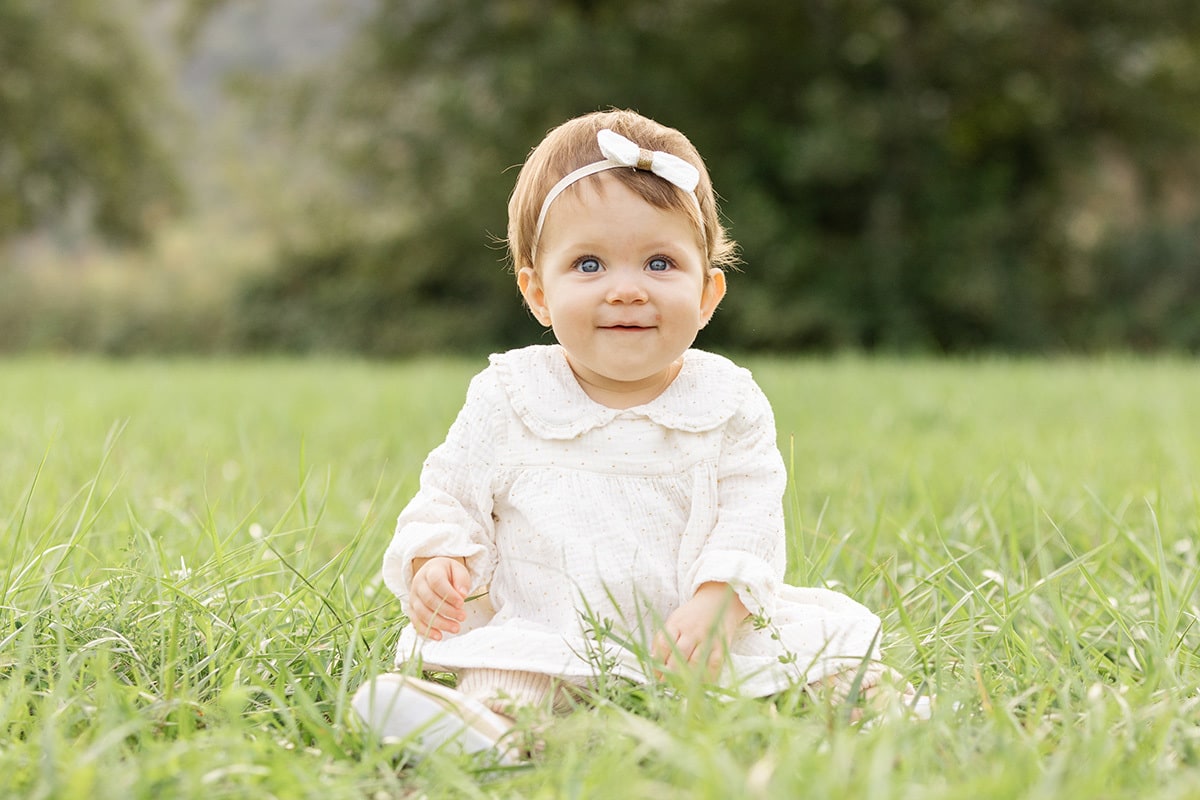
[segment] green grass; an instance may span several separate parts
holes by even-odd
[[[379,579],[379,562],[396,514],[414,490],[421,461],[442,436],[478,363],[441,362],[383,365],[328,361],[121,362],[41,358],[0,364],[0,797],[158,798],[609,797],[809,797],[934,798],[1193,797],[1200,782],[1200,608],[1200,366],[1184,361],[757,361],[750,364],[773,401],[793,483],[786,500],[792,544],[790,580],[838,586],[882,613],[892,664],[940,698],[933,721],[854,728],[836,709],[793,702],[673,700],[657,692],[631,693],[554,724],[543,764],[496,774],[466,759],[439,756],[411,766],[399,746],[371,741],[347,721],[347,697],[362,680],[390,665],[400,610]]]

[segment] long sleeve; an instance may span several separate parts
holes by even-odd
[[[384,556],[383,573],[386,585],[400,598],[406,614],[409,589],[413,575],[413,559],[437,556],[464,557],[471,576],[473,593],[490,583],[495,568],[496,556],[492,510],[495,469],[496,438],[502,431],[493,378],[485,371],[472,380],[464,406],[450,429],[444,442],[430,453],[423,465],[419,490],[399,516],[394,536]]]
[[[786,483],[786,472],[777,444],[773,414],[768,400],[755,384],[741,409],[726,423],[717,471],[716,522],[688,576],[687,582],[692,593],[703,583],[712,581],[730,583],[750,612],[770,615],[785,570],[786,548],[782,501]]]

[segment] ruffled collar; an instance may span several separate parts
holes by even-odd
[[[580,387],[560,345],[535,345],[490,356],[490,363],[516,414],[533,433],[546,439],[567,439],[574,438],[620,417],[645,417],[665,427],[686,432],[700,432],[714,429],[728,420],[742,403],[751,382],[747,371],[721,356],[699,350],[687,350],[680,372],[663,393],[648,403],[627,409],[614,409],[595,402]]]

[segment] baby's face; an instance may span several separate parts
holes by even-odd
[[[537,270],[523,269],[518,276],[520,287],[533,313],[544,324],[552,327],[584,389],[597,401],[617,407],[629,407],[650,401],[668,385],[678,370],[678,360],[711,316],[725,290],[722,271],[708,268],[694,224],[683,212],[654,207],[613,177],[603,173],[580,182],[574,191],[564,193],[551,205],[541,234]]]

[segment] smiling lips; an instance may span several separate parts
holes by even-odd
[[[619,323],[617,324],[600,326],[602,329],[620,331],[639,331],[651,329],[656,326],[634,324],[636,323]]]

